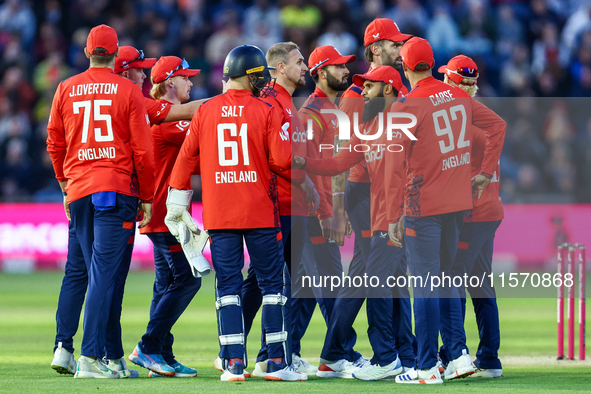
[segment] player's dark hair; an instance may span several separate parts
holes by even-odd
[[[315,84],[317,84],[319,80],[319,71],[321,70],[319,70],[313,74],[312,77],[313,80]]]
[[[90,55],[91,63],[97,66],[106,66],[110,64],[115,58],[116,52],[112,54],[108,55],[108,51],[101,47],[96,47]]]
[[[283,42],[272,45],[268,50],[266,54],[266,59],[269,67],[276,67],[279,62],[287,64],[289,59],[289,53],[295,50],[299,50],[299,46],[293,42]]]
[[[426,71],[430,69],[431,69],[431,67],[428,63],[424,62],[420,62],[415,66],[414,71],[418,71],[416,72],[422,71]]]
[[[372,45],[376,45],[381,48],[383,48],[384,42],[384,40],[379,40],[381,41],[377,41],[365,47],[365,52],[364,52],[366,60],[371,63],[372,61],[373,63],[373,53],[371,49]]]

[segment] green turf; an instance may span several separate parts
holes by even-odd
[[[321,380],[314,377],[308,382],[288,383],[266,382],[256,379],[240,383],[223,383],[219,381],[219,374],[212,366],[218,347],[214,302],[213,277],[207,277],[199,293],[174,328],[176,357],[182,362],[199,370],[199,377],[195,379],[155,379],[147,377],[147,370],[139,368],[140,379],[112,380],[77,380],[68,375],[59,375],[50,368],[55,331],[55,312],[62,274],[58,273],[38,273],[34,274],[0,274],[0,392],[31,393],[111,392],[126,393],[152,392],[156,393],[213,392],[265,392],[276,393],[295,392],[384,392],[394,390],[398,392],[428,390],[432,392],[502,392],[591,391],[590,366],[566,361],[558,366],[518,366],[514,363],[504,367],[505,378],[492,380],[478,379],[466,379],[429,387],[400,385],[389,382],[362,382],[354,380]],[[516,356],[536,356],[540,359],[555,354],[556,316],[556,301],[552,299],[500,299],[499,304],[502,334],[501,359],[510,359]],[[122,318],[124,349],[129,354],[143,333],[148,320],[153,274],[132,272],[129,277],[125,295]],[[317,311],[302,343],[302,356],[309,361],[317,362],[325,334],[325,324]],[[363,311],[356,321],[355,327],[359,335],[356,349],[367,357],[371,356],[371,349],[366,335],[367,319]],[[474,354],[477,346],[477,333],[473,315],[468,314],[466,329],[469,347]],[[249,355],[252,361],[258,349],[257,342],[260,337],[260,320],[257,320],[249,338]],[[81,331],[74,340],[78,358],[81,337]]]

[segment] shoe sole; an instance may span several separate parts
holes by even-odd
[[[74,378],[98,378],[115,379],[120,377],[119,374],[108,374],[96,373],[84,371],[77,371],[75,375],[74,374]]]
[[[221,379],[219,380],[224,381],[228,381],[232,382],[241,381],[245,381],[245,378],[243,377],[238,376],[236,377],[232,377],[225,379],[224,380],[223,376],[219,378]]]
[[[448,380],[452,380],[465,378],[475,373],[475,369],[469,368],[471,369],[466,369],[456,370],[454,375],[450,377],[449,378],[446,374],[445,379]]]
[[[354,378],[359,380],[366,381],[373,381],[386,380],[394,378],[399,375],[403,373],[403,371],[402,367],[400,367],[390,372],[386,375],[382,377],[370,379],[365,379],[355,376],[354,372],[353,374],[352,374]]]
[[[278,376],[275,376],[268,374],[264,377],[264,380],[269,381],[305,381],[308,379],[306,378],[288,379],[284,379]]]
[[[51,367],[53,369],[59,373],[60,374],[66,374],[75,375],[75,372],[70,371],[67,367],[61,366],[63,365],[52,364]]]
[[[352,373],[339,372],[333,371],[321,371],[319,370],[316,374],[316,376],[323,378],[335,378],[348,379],[352,379],[354,378]]]
[[[175,371],[171,372],[159,370],[157,370],[154,368],[149,368],[151,367],[145,365],[141,358],[132,354],[132,355],[128,356],[129,361],[137,365],[147,369],[153,372],[169,377],[174,377],[175,375]]]
[[[418,380],[400,381],[396,380],[396,383],[405,384],[442,384],[444,383],[442,379],[437,379],[439,380]]]

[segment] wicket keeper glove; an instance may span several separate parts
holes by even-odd
[[[188,229],[184,222],[179,222],[179,235],[178,239],[182,247],[184,253],[191,268],[193,276],[197,278],[208,275],[212,270],[210,265],[203,255],[202,252],[206,244],[209,237],[208,233],[205,231],[198,231],[198,233],[194,233]]]
[[[188,211],[188,209],[191,203],[193,192],[192,190],[183,190],[171,189],[169,188],[166,204],[167,209],[167,213],[164,221],[170,232],[179,241],[179,223],[183,222],[190,231],[197,234],[199,230],[196,223]]]

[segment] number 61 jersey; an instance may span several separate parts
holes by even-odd
[[[203,221],[205,229],[243,229],[276,227],[279,222],[279,212],[277,185],[269,167],[274,164],[283,169],[288,169],[291,164],[291,149],[289,135],[281,129],[281,117],[274,107],[256,97],[248,90],[230,89],[226,92],[203,103],[193,117],[189,130],[171,174],[170,188],[185,190],[190,188],[190,176],[199,160],[201,172],[203,208]]]
[[[150,127],[143,96],[137,84],[116,74],[110,68],[91,68],[60,83],[54,97],[48,127],[47,150],[51,157],[57,180],[61,182],[67,180],[68,201],[71,202],[97,192],[112,191],[126,195],[137,196],[144,201],[152,201],[154,191],[154,169],[153,146],[150,136]]]
[[[404,150],[407,179],[404,194],[404,216],[421,217],[472,209],[471,172],[471,156],[473,129],[474,125],[484,131],[487,140],[480,172],[490,177],[493,173],[500,156],[504,139],[506,124],[500,117],[487,107],[472,98],[464,91],[458,87],[448,85],[430,76],[419,81],[405,98],[399,100],[391,107],[394,112],[412,114],[417,119],[414,124],[406,120],[399,122],[410,124],[406,129],[416,137],[414,141],[402,135]],[[394,192],[399,185],[388,176],[397,164],[390,154],[385,156],[385,184],[387,200],[387,219],[391,224],[397,219],[400,201],[393,201]],[[393,129],[395,135],[402,132]]]

